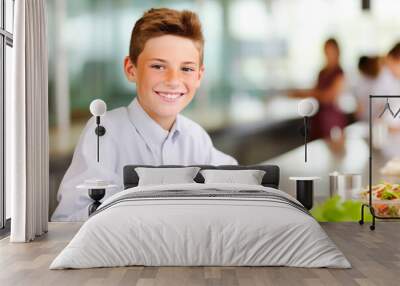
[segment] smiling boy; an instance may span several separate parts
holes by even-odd
[[[235,159],[217,150],[205,130],[195,122],[179,114],[192,100],[204,74],[203,55],[204,41],[198,16],[192,12],[162,8],[148,10],[136,23],[132,32],[129,53],[124,62],[124,70],[128,80],[136,84],[137,96],[128,107],[117,108],[106,113],[102,120],[102,124],[106,129],[106,134],[100,138],[100,164],[96,160],[96,148],[95,123],[92,117],[83,131],[74,153],[71,164],[62,181],[58,193],[59,204],[52,217],[52,221],[76,221],[85,220],[88,215],[87,206],[92,203],[87,195],[87,191],[75,189],[77,185],[83,183],[85,179],[98,178],[109,180],[120,187],[107,190],[106,197],[122,190],[122,171],[124,166],[129,164],[172,165],[212,164],[210,165],[237,164]]]

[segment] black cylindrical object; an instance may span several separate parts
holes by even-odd
[[[297,180],[296,183],[296,196],[297,200],[303,204],[303,206],[309,210],[313,207],[313,180]]]

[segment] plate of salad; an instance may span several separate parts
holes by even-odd
[[[372,186],[372,207],[374,208],[376,216],[385,217],[400,217],[400,184],[382,182],[382,183]],[[361,199],[368,203],[369,200],[369,191],[368,186],[360,193]]]

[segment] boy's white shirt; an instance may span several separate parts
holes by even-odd
[[[59,204],[52,216],[52,221],[81,221],[88,218],[88,207],[93,201],[88,197],[87,190],[77,189],[76,186],[83,183],[87,179],[95,178],[107,180],[120,187],[107,189],[105,198],[123,189],[122,175],[124,166],[130,164],[165,165],[181,165],[208,164],[213,165],[238,164],[234,158],[221,152],[214,147],[208,134],[201,126],[182,115],[178,115],[170,132],[166,131],[145,112],[135,98],[128,107],[122,107],[107,112],[101,119],[101,123],[106,129],[105,135],[100,138],[100,163],[97,162],[97,138],[94,131],[96,126],[94,116],[89,120],[84,129],[75,150],[72,161],[60,185],[57,196]]]

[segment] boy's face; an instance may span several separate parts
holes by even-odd
[[[165,35],[148,40],[138,58],[136,66],[131,62],[129,56],[125,60],[125,72],[129,80],[135,82],[140,103],[145,111],[154,119],[174,118],[187,106],[193,98],[203,76],[204,68],[200,63],[200,53],[192,40],[186,38],[170,35]]]

